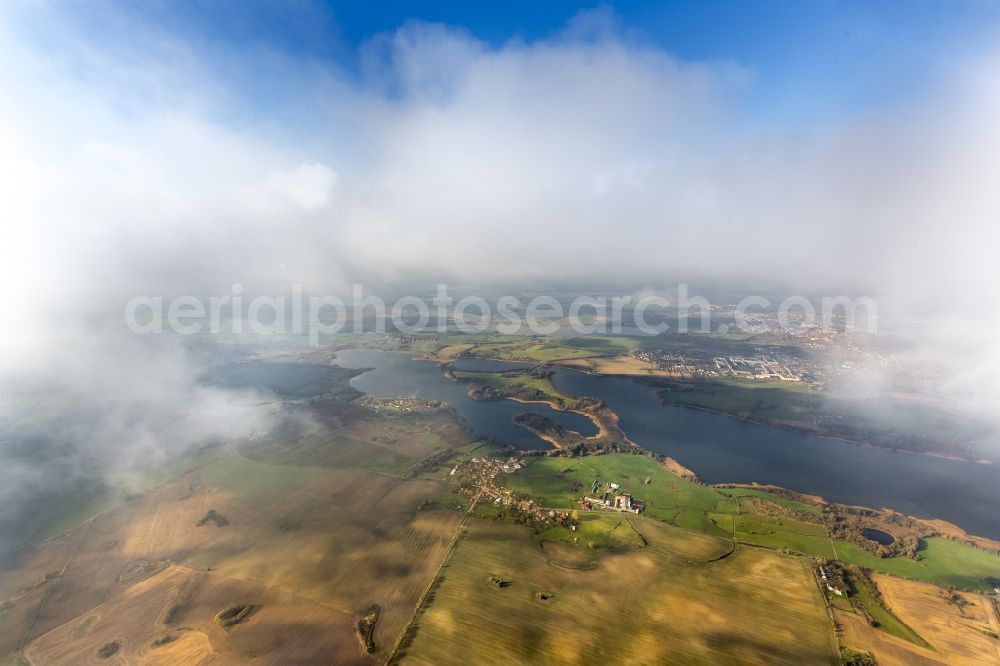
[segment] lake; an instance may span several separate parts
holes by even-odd
[[[830,501],[881,508],[888,507],[914,516],[945,518],[972,533],[1000,539],[1000,524],[995,509],[1000,501],[1000,468],[993,466],[912,453],[894,452],[742,421],[726,415],[674,405],[663,405],[653,387],[623,378],[593,375],[561,368],[552,377],[557,389],[575,395],[602,398],[620,417],[620,426],[631,439],[644,447],[675,458],[708,483],[736,482],[773,484],[806,493],[817,494]]]
[[[915,516],[947,519],[974,534],[1000,539],[1000,523],[994,507],[1000,506],[1000,467],[917,454],[882,450],[748,422],[721,414],[661,403],[654,388],[625,378],[589,374],[559,367],[552,376],[556,388],[571,395],[601,398],[619,415],[621,428],[631,439],[647,449],[675,458],[708,483],[765,483],[822,496],[829,501],[891,508]],[[541,449],[549,446],[530,432],[511,422],[514,415],[528,411],[543,412],[567,428],[588,435],[596,433],[592,422],[581,415],[553,410],[544,405],[525,405],[509,401],[477,401],[468,396],[464,386],[445,377],[434,362],[417,360],[402,353],[359,349],[338,352],[338,362],[350,368],[375,368],[351,381],[356,389],[378,396],[418,397],[450,403],[477,433],[520,448]]]
[[[509,400],[478,401],[468,395],[466,385],[445,377],[437,363],[414,358],[403,353],[366,349],[338,350],[336,362],[345,368],[371,370],[351,379],[351,386],[360,391],[377,397],[405,397],[446,402],[480,435],[523,449],[550,449],[551,445],[531,431],[514,423],[512,419],[517,415],[532,412],[544,414],[566,428],[587,436],[597,434],[597,428],[587,416],[573,412],[559,411],[540,403],[520,403]]]

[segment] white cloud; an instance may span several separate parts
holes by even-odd
[[[306,210],[314,210],[328,205],[332,199],[338,180],[337,173],[323,164],[314,163],[310,164],[301,164],[289,171],[278,171],[270,173],[265,180],[265,187],[288,198],[298,206]]]

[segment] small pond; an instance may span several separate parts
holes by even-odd
[[[890,534],[881,530],[870,528],[862,528],[861,533],[865,538],[887,546],[892,544],[895,542],[895,538]]]

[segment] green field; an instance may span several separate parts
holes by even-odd
[[[642,341],[635,338],[623,337],[590,336],[577,338],[560,339],[531,346],[525,351],[533,358],[545,361],[551,361],[592,356],[603,356],[626,355],[640,347]]]
[[[506,478],[508,487],[520,494],[533,496],[541,504],[547,507],[567,509],[579,508],[577,498],[590,493],[594,480],[617,483],[646,504],[645,515],[669,522],[677,521],[679,515],[688,515],[682,520],[691,521],[691,514],[705,515],[727,498],[716,489],[685,480],[668,470],[655,459],[644,455],[611,454],[578,458],[542,457],[533,459],[525,469]],[[579,483],[580,489],[574,491],[571,486]],[[705,531],[718,529],[713,525]],[[647,484],[642,482],[647,478],[651,481]]]
[[[819,514],[818,507],[798,502],[758,489],[718,489],[682,479],[648,455],[610,454],[580,458],[537,458],[523,471],[507,476],[507,485],[516,492],[535,497],[541,504],[555,508],[578,508],[577,500],[581,495],[589,494],[594,480],[617,482],[646,504],[645,515],[676,525],[721,536],[733,536],[733,514],[743,514],[737,520],[737,538],[750,542],[777,548],[784,547],[804,553],[832,557],[830,543],[823,526],[790,519],[751,514],[750,504],[729,496],[753,496],[790,508]],[[577,491],[571,490],[574,482],[582,486]],[[642,482],[647,478],[651,479],[649,485]]]
[[[548,377],[536,377],[526,372],[522,373],[499,373],[452,371],[453,376],[462,381],[469,381],[483,387],[498,392],[501,396],[531,400],[550,400],[563,409],[575,409],[579,401],[577,397],[558,391]]]
[[[743,514],[736,517],[736,533],[738,539],[749,542],[774,548],[786,548],[800,553],[832,559],[834,554],[832,545],[824,526],[818,524],[799,521],[791,518],[752,514]]]
[[[755,497],[769,501],[791,509],[808,512],[817,516],[821,515],[822,511],[819,507],[813,504],[808,504],[789,499],[763,489],[753,488],[725,488],[721,491],[734,498],[749,497]]]
[[[944,586],[953,586],[959,589],[989,593],[992,589],[986,578],[1000,579],[1000,556],[941,537],[925,539],[919,554],[922,560],[916,561],[904,557],[878,558],[857,545],[841,540],[834,541],[838,559],[843,562],[857,565],[876,571],[911,579],[929,582]]]
[[[563,527],[553,527],[540,535],[541,540],[560,541],[592,548],[621,548],[640,547],[644,545],[643,540],[624,514],[612,514],[584,513],[579,516],[579,522],[575,532]]]
[[[590,493],[594,480],[617,483],[647,505],[643,514],[674,525],[721,536],[733,536],[733,514],[749,512],[749,505],[741,507],[735,499],[728,496],[730,492],[767,499],[783,506],[815,508],[756,489],[718,489],[682,479],[648,455],[609,454],[579,458],[537,458],[523,471],[507,476],[507,485],[517,493],[534,497],[543,506],[566,509],[578,509],[578,498]],[[832,557],[832,552],[824,527],[789,519],[780,519],[752,514],[737,517],[737,538],[750,542],[777,548],[783,547],[805,553]]]

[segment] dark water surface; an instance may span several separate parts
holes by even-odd
[[[895,542],[895,538],[890,534],[881,530],[870,528],[862,528],[861,533],[865,538],[887,546]]]
[[[370,395],[382,397],[407,397],[441,401],[450,404],[477,433],[522,449],[548,449],[552,446],[527,429],[512,422],[514,416],[529,412],[542,413],[566,428],[588,436],[596,434],[597,428],[589,418],[578,413],[555,410],[544,404],[523,404],[508,400],[483,401],[471,398],[467,393],[468,387],[445,376],[435,362],[416,359],[403,353],[364,349],[350,349],[337,352],[337,364],[347,368],[358,369],[373,368],[351,380],[351,386]]]

